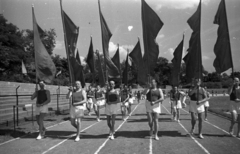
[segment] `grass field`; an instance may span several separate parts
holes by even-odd
[[[229,110],[229,102],[230,104],[229,96],[219,96],[217,97],[211,97],[211,99],[209,101],[210,104],[209,111],[222,115],[228,117],[230,117]]]

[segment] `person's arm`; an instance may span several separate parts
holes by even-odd
[[[83,100],[79,102],[73,104],[75,105],[73,106],[82,105],[85,103],[86,103],[87,99],[86,91],[82,89]]]
[[[197,102],[197,105],[203,104],[211,98],[207,97],[207,93],[205,89],[201,88],[202,89],[198,89],[203,91],[204,99],[200,101]]]
[[[152,105],[156,104],[161,102],[161,104],[164,99],[164,96],[162,90],[163,89],[158,89],[160,93],[160,99],[156,100],[157,101],[152,102]]]
[[[41,104],[39,105],[42,106],[50,103],[51,101],[50,91],[48,90],[46,90],[46,92],[47,100]]]
[[[66,99],[70,99],[72,95],[73,88],[71,87],[69,87],[69,90],[67,96],[66,94]]]
[[[36,98],[37,96],[37,90],[34,90],[36,91],[32,94],[31,99],[32,100]]]
[[[142,92],[143,95],[145,95],[149,92],[149,88],[145,88]]]

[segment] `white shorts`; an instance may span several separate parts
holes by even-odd
[[[35,110],[35,115],[40,115],[40,113],[48,113],[48,105],[45,105],[38,107],[36,105]]]
[[[175,109],[181,109],[182,108],[182,104],[180,100],[179,99],[176,103],[176,101],[172,101],[172,108]]]
[[[94,103],[93,102],[93,99],[92,98],[88,98],[87,102],[90,104]]]
[[[192,112],[197,113],[201,113],[205,111],[204,104],[199,105],[195,104],[198,102],[196,101],[192,101],[191,99],[189,106],[189,111]]]
[[[131,104],[133,104],[134,99],[133,98],[129,98],[128,102]]]
[[[98,100],[93,104],[99,106],[104,105],[104,100]]]
[[[106,115],[110,115],[117,114],[118,105],[116,104],[107,104],[106,102],[105,113]]]
[[[205,107],[209,107],[209,101],[206,101],[204,105]]]
[[[73,118],[83,117],[84,115],[84,110],[86,110],[85,103],[84,105],[78,106],[72,106],[71,104],[70,113],[70,117]]]
[[[152,105],[151,106],[151,101],[150,103],[147,99],[145,103],[146,111],[146,112],[153,113],[161,113],[161,108],[160,103],[159,103]]]
[[[230,112],[237,112],[235,113],[240,114],[240,102],[236,103],[235,101],[230,101],[229,108]]]

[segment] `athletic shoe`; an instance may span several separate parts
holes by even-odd
[[[155,136],[155,140],[159,140],[159,138],[156,134]]]
[[[78,135],[75,139],[75,142],[77,142],[81,139],[80,138]]]
[[[208,119],[206,118],[203,120],[208,121]]]
[[[101,121],[98,117],[97,120],[99,123]]]
[[[203,139],[205,138],[201,135],[203,134],[199,134],[199,138],[202,139]]]
[[[194,130],[193,128],[190,132],[191,135],[194,135]]]
[[[113,133],[110,137],[111,140],[114,140],[114,136]]]
[[[44,138],[39,134],[37,138],[35,139],[40,140]]]

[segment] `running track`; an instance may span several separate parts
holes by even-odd
[[[145,113],[145,108],[144,101],[137,105],[138,104],[132,105],[132,114],[125,123],[121,120],[120,111],[116,121],[115,128],[116,129],[115,140],[108,140],[108,134],[109,130],[107,126],[105,118],[102,117],[103,120],[99,122],[96,121],[94,116],[88,116],[83,120],[82,127],[81,139],[78,143],[74,141],[75,129],[70,124],[70,122],[64,122],[49,128],[44,139],[40,140],[35,140],[38,134],[34,133],[2,144],[0,144],[0,152],[4,154],[30,154],[34,153],[39,154],[57,154],[61,153],[66,154],[113,154],[149,154],[170,153],[185,154],[190,153],[209,154],[207,153],[216,154],[240,154],[240,139],[235,137],[231,137],[227,134],[230,122],[231,121],[212,114],[208,114],[208,122],[204,122],[203,127],[203,133],[204,139],[200,139],[195,136],[190,136],[188,133],[191,127],[190,115],[188,113],[188,108],[181,110],[181,123],[173,122],[171,120],[169,99],[166,99],[162,105],[162,113],[159,117],[159,134],[160,140],[158,141],[150,138],[148,130],[149,130]],[[198,129],[196,124],[195,132],[197,133]],[[235,134],[237,129],[235,125]],[[101,110],[102,114],[105,110]]]

